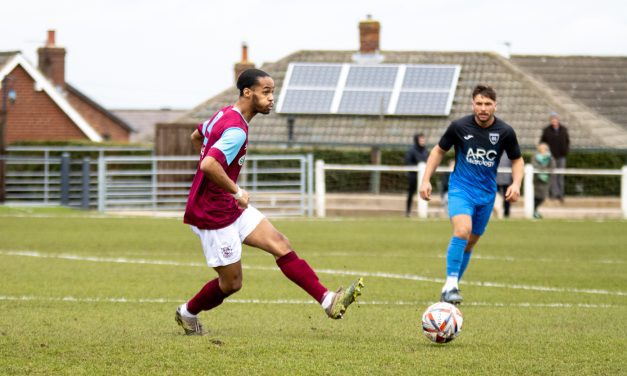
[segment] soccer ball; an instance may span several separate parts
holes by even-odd
[[[426,309],[422,316],[422,326],[423,332],[428,339],[437,343],[444,343],[449,342],[456,338],[460,333],[462,328],[463,318],[461,311],[455,306],[449,303],[441,302],[432,305]]]

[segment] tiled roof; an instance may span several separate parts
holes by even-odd
[[[155,125],[158,123],[164,123],[169,122],[181,116],[187,112],[186,110],[156,109],[120,109],[116,110],[111,110],[114,114],[125,121],[133,127],[135,131],[131,136],[131,142],[153,142],[155,137]]]
[[[533,56],[521,55],[511,57],[512,62],[532,74],[540,78],[595,111],[627,129],[627,57],[577,56]]]
[[[338,145],[375,145],[405,147],[410,144],[412,135],[417,131],[425,132],[429,146],[435,144],[451,120],[470,114],[471,90],[479,83],[489,84],[497,90],[498,116],[516,128],[521,146],[531,149],[539,140],[542,129],[548,122],[548,115],[554,110],[560,112],[562,121],[569,127],[573,148],[627,148],[627,130],[610,120],[595,115],[594,110],[585,107],[538,77],[534,76],[497,54],[485,52],[438,52],[384,51],[385,63],[416,64],[461,64],[461,71],[451,112],[449,117],[397,116],[315,115],[295,115],[294,140],[295,144]],[[279,95],[288,64],[292,62],[352,62],[353,51],[299,51],[273,63],[262,66],[275,80],[277,97]],[[287,140],[287,115],[273,113],[267,116],[259,115],[253,120],[250,132],[251,142],[273,144],[285,144]],[[218,109],[235,101],[238,94],[236,89],[232,87],[201,104],[180,118],[174,123],[200,123]]]
[[[73,86],[66,82],[66,90],[74,95],[82,101],[107,117],[121,127],[131,133],[135,131],[126,121],[117,116],[109,110],[106,109],[97,103],[92,99]]]

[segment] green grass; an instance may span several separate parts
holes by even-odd
[[[626,373],[627,305],[627,233],[624,221],[492,221],[480,243],[461,286],[466,302],[461,307],[465,320],[462,334],[455,341],[444,345],[431,344],[420,332],[420,313],[438,298],[445,266],[445,251],[451,232],[446,221],[421,221],[402,218],[327,220],[273,220],[274,224],[289,237],[296,251],[316,269],[323,283],[333,290],[354,280],[353,271],[364,272],[366,285],[360,304],[350,308],[344,320],[328,320],[321,308],[273,267],[272,257],[256,249],[244,249],[244,288],[218,308],[200,315],[210,334],[205,337],[185,337],[173,318],[175,307],[195,293],[215,272],[205,265],[198,239],[177,219],[112,217],[69,210],[0,207],[0,374],[101,375],[139,374],[296,375],[327,374],[454,375],[605,375]]]

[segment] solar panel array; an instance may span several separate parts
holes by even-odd
[[[329,63],[290,63],[278,101],[277,113],[306,114],[413,115],[447,116],[450,112],[460,70],[459,65],[420,65],[386,64],[368,65]]]

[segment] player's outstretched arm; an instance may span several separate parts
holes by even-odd
[[[421,198],[428,201],[431,200],[432,186],[430,180],[433,174],[437,167],[441,163],[446,151],[439,147],[437,144],[431,151],[428,158],[426,165],[425,173],[421,182],[419,192]]]

